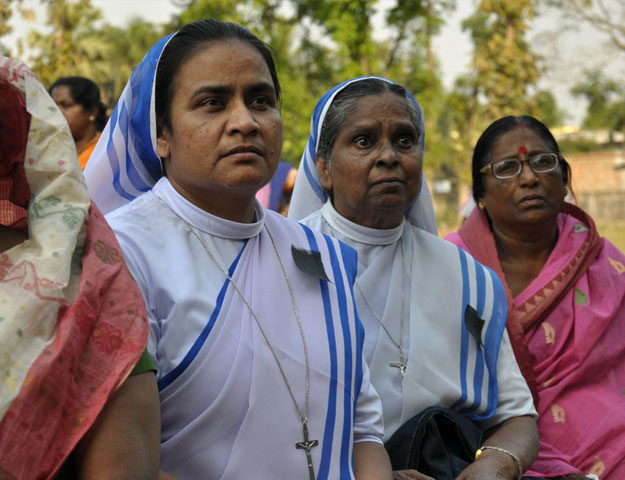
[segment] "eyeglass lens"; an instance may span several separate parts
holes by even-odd
[[[536,173],[546,173],[555,170],[558,164],[558,155],[554,153],[543,153],[531,156],[527,161],[529,164],[531,169]],[[493,173],[499,178],[508,178],[516,176],[522,171],[522,161],[515,158],[498,160],[492,164]]]

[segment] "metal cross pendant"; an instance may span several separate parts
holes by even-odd
[[[315,476],[310,449],[318,445],[318,440],[309,440],[308,438],[309,434],[306,422],[302,422],[303,428],[304,441],[295,443],[296,449],[304,449],[306,452],[307,461],[309,473],[309,480],[315,480]]]
[[[389,362],[389,366],[393,367],[398,368],[402,379],[403,380],[405,372],[406,366],[405,362],[404,364],[404,359],[403,352],[401,348],[398,349],[399,357],[399,361],[397,362]]]

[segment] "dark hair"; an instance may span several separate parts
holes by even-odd
[[[532,116],[526,115],[519,116],[507,116],[499,119],[492,123],[482,134],[477,142],[473,153],[472,164],[473,198],[477,204],[480,198],[484,195],[485,191],[483,175],[480,171],[482,167],[491,161],[491,152],[494,145],[499,139],[503,135],[508,132],[520,128],[530,128],[540,136],[554,153],[561,153],[556,140],[548,128],[541,122]],[[563,157],[561,157],[561,169],[565,186],[571,191],[571,170],[569,165]]]
[[[203,19],[188,24],[181,28],[169,41],[163,51],[157,67],[155,86],[155,105],[157,125],[157,134],[160,134],[163,128],[171,129],[170,106],[174,92],[176,76],[180,68],[196,50],[211,43],[233,40],[237,40],[248,44],[256,49],[261,55],[266,63],[275,88],[276,98],[280,101],[281,90],[272,53],[269,46],[264,43],[248,30],[238,24],[211,19]]]
[[[405,100],[415,127],[421,140],[424,131],[424,127],[419,114],[417,108],[409,97],[407,92],[401,85],[374,78],[353,82],[337,94],[327,112],[322,126],[316,154],[327,161],[331,161],[334,143],[338,135],[345,126],[348,118],[354,111],[358,100],[363,97],[371,95],[379,95],[389,92],[394,93]]]
[[[90,112],[95,110],[95,126],[98,131],[102,131],[107,121],[106,109],[101,100],[99,87],[95,83],[89,79],[84,77],[73,76],[60,78],[52,84],[48,91],[51,95],[55,88],[62,86],[68,86],[71,96],[74,102],[81,105],[85,111]]]

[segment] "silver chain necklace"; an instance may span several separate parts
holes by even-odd
[[[389,367],[398,368],[400,375],[403,381],[407,365],[404,358],[403,347],[403,337],[405,310],[405,286],[406,282],[405,261],[405,253],[404,248],[403,237],[402,235],[400,242],[402,257],[401,266],[402,264],[402,296],[399,341],[396,341],[390,332],[386,324],[381,319],[372,306],[357,280],[354,283],[372,314],[397,349],[399,360],[398,362],[389,362]],[[323,219],[332,233],[332,235],[338,238],[335,231],[330,225],[325,218]]]
[[[295,444],[296,449],[305,449],[310,480],[315,480],[315,477],[310,449],[318,445],[318,440],[309,440],[308,435],[309,435],[307,423],[308,422],[309,404],[310,379],[309,356],[301,319],[296,304],[291,284],[282,259],[274,239],[266,223],[264,224],[281,267],[288,289],[293,309],[297,322],[303,346],[305,361],[305,401],[303,411],[296,399],[281,362],[262,325],[257,315],[237,285],[228,273],[221,265],[214,256],[205,243],[192,226],[183,218],[179,216],[190,232],[195,236],[213,262],[229,281],[250,312],[273,356],[298,414],[302,425],[304,440]]]

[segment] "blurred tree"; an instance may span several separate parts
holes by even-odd
[[[2,43],[2,37],[13,32],[13,27],[10,21],[14,13],[14,8],[16,8],[16,12],[23,18],[28,19],[32,19],[34,15],[33,9],[25,7],[22,0],[0,0],[0,54],[7,55],[11,54],[10,49]]]
[[[563,1],[561,0],[556,3],[567,10],[567,15],[571,17],[580,19],[589,24],[598,31],[606,34],[609,38],[613,46],[625,53],[625,3],[621,0],[569,0]]]
[[[298,19],[312,21],[326,36],[332,40],[337,48],[338,57],[343,56],[343,61],[339,63],[344,77],[352,77],[358,75],[367,75],[372,73],[373,54],[375,50],[370,19],[374,13],[374,7],[378,0],[337,0],[331,1],[309,0],[294,0]]]
[[[7,55],[9,54],[9,49],[1,43],[1,37],[4,36],[12,31],[12,28],[9,22],[13,14],[11,0],[0,0],[0,54]]]
[[[102,94],[106,104],[113,105],[121,93],[133,71],[156,41],[170,31],[165,28],[143,20],[139,18],[132,18],[125,27],[117,27],[106,24],[96,32],[97,39],[105,48],[102,53],[102,62],[107,68],[96,81],[102,87]]]
[[[585,98],[589,102],[583,124],[584,127],[589,129],[606,128],[615,131],[625,131],[625,84],[605,77],[601,72],[593,72],[583,81],[579,83],[572,89],[572,93],[576,96]]]
[[[463,21],[463,28],[470,32],[475,46],[473,58],[473,77],[478,95],[483,99],[485,119],[492,121],[507,114],[536,113],[536,106],[530,95],[539,78],[538,57],[531,50],[524,36],[529,28],[528,21],[532,19],[534,14],[533,0],[481,0],[475,14]]]
[[[533,102],[536,106],[537,110],[537,117],[550,128],[556,127],[562,125],[567,114],[559,108],[556,100],[553,94],[549,91],[541,90],[533,98]]]
[[[434,37],[438,35],[444,23],[443,18],[455,8],[455,1],[445,0],[422,0],[418,2],[398,2],[396,7],[390,11],[387,21],[388,25],[396,25],[398,39],[404,38],[406,43],[403,47],[402,57],[407,59],[403,74],[398,71],[398,80],[416,96],[425,114],[426,126],[426,144],[427,160],[425,167],[431,178],[442,176],[455,178],[461,159],[457,154],[454,140],[450,135],[445,117],[447,105],[447,96],[441,81],[439,63],[432,46]],[[399,11],[403,11],[401,17],[395,14]]]
[[[164,27],[136,18],[132,19],[125,27],[115,27],[101,21],[102,15],[101,11],[92,5],[90,0],[46,0],[46,22],[52,33],[28,32],[28,44],[33,53],[29,59],[29,64],[44,85],[49,86],[57,79],[64,76],[83,76],[91,79],[100,86],[103,100],[106,105],[112,105],[116,102],[133,70],[153,44],[166,33]]]
[[[40,33],[32,30],[27,37],[30,48],[36,53],[30,61],[30,67],[44,85],[49,85],[60,76],[79,75],[91,78],[97,83],[115,66],[106,64],[102,61],[108,46],[102,42],[97,33],[97,23],[102,17],[100,10],[92,6],[90,0],[69,1],[65,0],[47,0],[47,24],[51,29],[51,33]]]
[[[458,79],[452,91],[447,93],[441,82],[439,65],[432,44],[449,14],[456,6],[454,0],[172,0],[181,10],[165,27],[136,18],[123,27],[114,27],[101,21],[101,13],[87,0],[44,0],[47,4],[47,21],[51,34],[31,33],[28,39],[35,54],[30,63],[45,85],[62,75],[83,75],[94,79],[103,89],[103,96],[113,104],[132,71],[156,39],[194,20],[213,17],[243,24],[273,48],[283,91],[282,111],[284,130],[283,159],[297,165],[304,149],[310,126],[310,116],[317,98],[334,85],[353,76],[371,74],[386,76],[405,86],[420,102],[426,118],[426,168],[431,179],[466,176],[471,149],[482,128],[493,119],[507,113],[542,113],[543,119],[556,123],[559,113],[552,96],[544,92],[533,94],[539,74],[537,57],[532,53],[524,37],[534,13],[533,0],[481,0],[474,15],[465,22],[475,45],[474,70]],[[8,26],[9,10],[0,9],[0,34],[3,25]],[[0,0],[0,6],[9,5],[10,0]]]
[[[13,7],[15,3],[21,3],[21,0],[18,0],[18,2],[10,0],[0,0],[0,37],[12,32],[13,29],[9,22],[9,21],[13,14]]]
[[[172,26],[178,29],[187,23],[203,18],[217,18],[222,21],[239,22],[243,21],[243,13],[251,7],[253,8],[255,0],[245,0],[241,1],[233,0],[189,0],[186,2],[174,2],[180,5],[184,5],[184,9],[180,15],[172,20]]]

